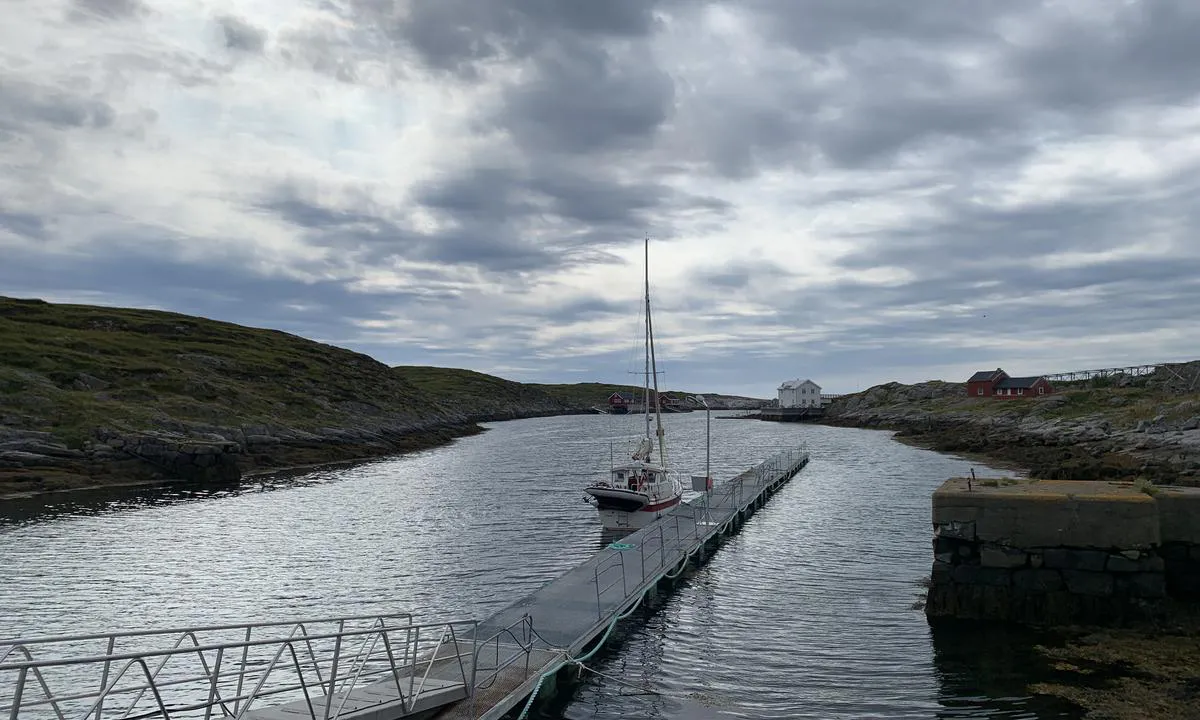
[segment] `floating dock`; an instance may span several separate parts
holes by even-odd
[[[645,598],[704,560],[722,536],[733,533],[810,460],[806,448],[782,451],[642,529],[611,543],[589,560],[483,621],[417,622],[411,615],[363,616],[0,641],[0,714],[15,720],[103,720],[108,717],[268,720],[398,720],[408,718],[491,720],[527,717],[535,702],[552,696],[558,681],[578,675],[620,621],[633,613]]]
[[[805,407],[783,408],[762,408],[759,412],[758,419],[779,422],[814,422],[824,417],[825,413],[825,407]]]

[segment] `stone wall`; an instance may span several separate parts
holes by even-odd
[[[1004,620],[1040,625],[1087,624],[1119,625],[1158,617],[1169,594],[1186,599],[1200,596],[1200,488],[1139,488],[1130,483],[999,479],[951,479],[933,493],[934,560],[926,606],[928,616]]]

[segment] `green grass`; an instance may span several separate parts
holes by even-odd
[[[509,408],[519,405],[541,413],[582,411],[595,404],[556,396],[541,386],[521,383],[470,370],[424,366],[398,366],[393,369],[397,375],[423,392],[469,414],[478,416],[502,414]]]
[[[1008,399],[961,397],[951,397],[919,401],[911,404],[939,415],[966,413],[981,416],[993,416],[1011,414],[1034,414],[1047,420],[1058,419],[1077,419],[1085,417],[1101,417],[1118,427],[1131,427],[1141,420],[1150,420],[1161,414],[1170,420],[1183,419],[1196,415],[1200,408],[1194,397],[1189,398],[1144,387],[1119,388],[1103,387],[1070,388],[1042,397]]]
[[[576,384],[538,384],[534,386],[541,388],[546,392],[564,402],[606,406],[609,398],[614,392],[631,392],[637,397],[641,398],[642,392],[640,386],[636,389],[629,385],[620,385],[597,383],[578,383]],[[673,397],[677,399],[684,399],[690,394],[684,391],[672,390],[662,390],[663,397]]]
[[[566,412],[585,411],[594,407],[607,407],[609,397],[616,392],[632,392],[640,398],[641,389],[634,390],[631,386],[600,383],[552,384],[517,382],[465,369],[442,368],[426,366],[398,366],[394,369],[406,380],[418,388],[436,397],[443,398],[472,412],[485,412],[508,403],[517,402]],[[662,395],[683,399],[689,395],[685,391],[663,391]]]
[[[361,354],[284,333],[158,311],[57,304],[0,297],[0,422],[52,432],[70,442],[79,442],[100,425],[141,428],[177,421],[217,425],[271,424],[303,429],[341,425],[374,413],[396,419],[415,418],[441,405],[387,366]]]

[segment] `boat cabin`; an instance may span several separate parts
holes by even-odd
[[[612,486],[618,488],[639,491],[648,485],[659,483],[665,476],[665,471],[658,466],[647,464],[632,464],[613,468],[612,473]]]

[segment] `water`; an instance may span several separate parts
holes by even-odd
[[[485,617],[591,556],[603,542],[593,508],[583,502],[582,487],[610,463],[609,439],[622,440],[637,427],[635,417],[575,416],[491,424],[488,432],[414,455],[308,472],[278,474],[224,490],[129,489],[0,503],[0,638],[266,619],[411,611],[440,618]],[[726,478],[786,446],[808,442],[812,462],[703,567],[667,597],[623,626],[568,698],[545,708],[543,718],[700,717],[706,707],[755,718],[931,717],[1066,718],[1072,713],[1034,701],[1022,690],[1037,671],[1029,650],[1032,638],[962,626],[932,629],[914,603],[930,564],[929,494],[943,480],[974,467],[980,476],[1000,471],[893,442],[884,432],[713,418],[711,460],[714,477]],[[705,415],[693,413],[666,417],[673,462],[685,472],[704,472]]]

